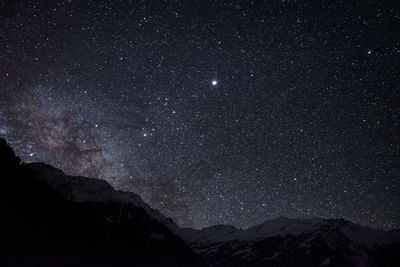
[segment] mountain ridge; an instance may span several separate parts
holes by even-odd
[[[100,199],[81,202],[74,201],[63,191],[51,186],[43,177],[38,177],[40,173],[23,164],[4,140],[0,138],[0,212],[1,216],[0,225],[0,266],[137,266],[204,266],[203,260],[178,236],[171,231],[167,226],[152,218],[144,208],[127,202],[123,202],[113,199]],[[67,176],[61,171],[43,164],[38,164],[45,171],[51,170],[59,179],[56,181],[67,181],[63,189],[68,188],[70,182],[83,181],[107,190],[113,190],[106,182],[90,179],[75,179]]]
[[[167,217],[157,210],[152,208],[135,193],[124,191],[114,189],[107,181],[101,179],[67,175],[62,171],[50,165],[43,163],[22,163],[25,167],[34,173],[35,176],[46,181],[53,189],[59,195],[73,201],[79,202],[96,201],[115,200],[128,203],[144,208],[151,217],[166,225],[175,233],[189,243],[200,242],[218,242],[236,240],[253,240],[281,235],[300,234],[306,231],[311,231],[322,224],[340,222],[349,226],[358,227],[357,230],[361,229],[381,233],[387,233],[386,231],[358,225],[343,219],[324,219],[316,217],[305,219],[295,219],[284,217],[280,217],[243,229],[239,229],[231,225],[220,224],[200,229],[182,228],[177,225],[170,217]],[[362,240],[359,235],[354,238],[363,243],[370,245],[371,242],[383,242],[386,240],[373,239]],[[388,233],[386,239],[394,236]],[[397,239],[400,240],[399,234],[397,233]],[[392,232],[396,233],[396,229]]]
[[[362,266],[396,266],[400,261],[397,253],[400,249],[400,230],[384,231],[358,225],[342,219],[334,219],[328,220],[319,218],[301,219],[278,218],[244,229],[238,229],[231,225],[217,225],[201,229],[180,228],[175,222],[147,204],[137,194],[117,190],[104,180],[79,176],[73,177],[50,165],[43,163],[22,163],[5,141],[0,138],[0,172],[5,176],[1,179],[3,191],[0,200],[0,209],[11,218],[10,222],[2,222],[5,229],[14,227],[15,222],[23,228],[27,225],[29,229],[22,232],[35,236],[30,242],[42,246],[44,251],[48,250],[46,240],[51,239],[61,250],[56,252],[63,256],[63,250],[68,251],[78,260],[80,253],[64,244],[81,240],[87,243],[77,245],[85,252],[85,261],[100,266],[94,258],[96,253],[88,244],[93,245],[105,254],[99,257],[112,261],[117,266],[126,266],[130,264],[149,266],[184,266],[188,264],[196,266]],[[54,265],[55,258],[46,259],[48,253],[39,252],[26,258],[30,261],[40,256],[40,266]],[[18,244],[10,248],[4,240],[1,247],[14,256],[24,250]],[[72,238],[59,233],[59,226],[66,227]],[[15,244],[14,238],[24,243],[24,239],[10,235],[8,241]],[[143,255],[131,254],[129,247],[142,251]],[[36,219],[49,227],[51,231],[36,225]],[[160,260],[149,256],[155,254],[160,255]],[[29,230],[32,225],[40,230]],[[14,229],[15,236],[19,235],[18,229]],[[0,255],[0,266],[4,260]],[[6,257],[5,262],[14,260]],[[55,223],[49,225],[46,220]],[[165,255],[165,251],[169,251],[170,255]],[[21,267],[28,262],[22,262]],[[14,264],[5,266],[19,266]]]

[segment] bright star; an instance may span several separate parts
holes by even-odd
[[[218,80],[212,80],[211,83],[213,86],[216,86],[218,82],[216,81]]]
[[[366,53],[371,54],[372,54],[372,50],[370,50]]]

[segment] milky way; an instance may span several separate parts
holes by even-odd
[[[245,227],[280,216],[299,218],[319,217],[328,218],[343,218],[374,227],[388,229],[400,226],[399,120],[400,76],[399,10],[389,3],[381,4],[365,1],[351,1],[347,3],[321,3],[310,1],[1,1],[0,9],[0,135],[9,141],[24,161],[42,161],[53,165],[72,175],[81,175],[105,179],[118,189],[132,191],[183,226],[202,227],[222,223]]]

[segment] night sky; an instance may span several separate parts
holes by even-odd
[[[400,227],[400,72],[400,10],[386,1],[320,1],[121,1],[28,1],[0,0],[0,135],[7,139],[25,162],[42,161],[60,168],[68,174],[100,177],[119,189],[135,192],[153,207],[170,216],[180,225],[199,228],[223,223],[245,228],[280,216],[295,218],[344,218],[360,224],[386,229]]]

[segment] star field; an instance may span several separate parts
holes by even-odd
[[[70,1],[1,1],[0,9],[0,135],[9,141],[24,161],[42,161],[60,168],[68,174],[96,177],[107,180],[116,188],[137,193],[148,203],[174,219],[179,225],[199,228],[223,223],[246,227],[280,216],[296,218],[343,218],[365,225],[386,229],[400,227],[400,142],[399,137],[400,91],[400,10],[393,4],[368,1]]]

